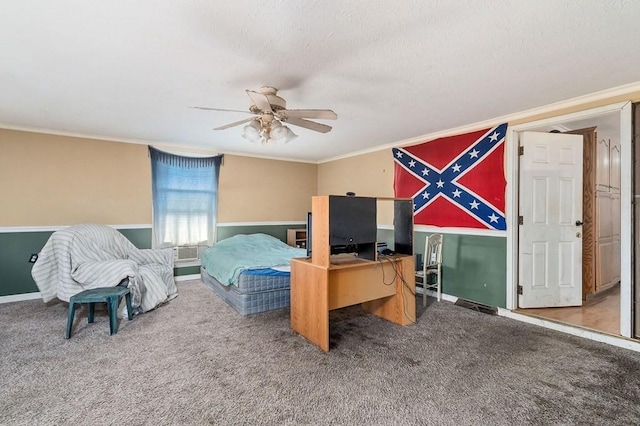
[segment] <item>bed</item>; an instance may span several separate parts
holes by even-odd
[[[288,307],[290,303],[290,258],[306,256],[306,250],[292,247],[274,237],[264,234],[239,234],[219,242],[205,252],[202,256],[201,276],[204,283],[217,295],[243,316]]]

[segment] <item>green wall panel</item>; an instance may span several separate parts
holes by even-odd
[[[506,307],[506,237],[475,236],[448,234],[443,234],[443,273],[442,292],[478,303],[495,307]],[[425,240],[429,233],[421,232],[414,232],[413,244],[415,252],[424,256]],[[393,249],[394,236],[392,230],[378,229],[377,236],[379,242],[387,242],[389,248]]]
[[[152,244],[152,232],[151,228],[137,228],[133,229],[119,229],[119,231],[137,247],[141,249],[147,249],[151,248]]]
[[[40,231],[38,232],[28,232],[0,233],[0,296],[28,293],[39,291],[31,276],[32,264],[28,262],[31,254],[39,252],[43,248],[53,231]],[[151,228],[137,228],[135,229],[124,229],[120,230],[133,244],[140,248],[151,248]]]
[[[464,299],[491,306],[506,307],[506,238],[444,234],[443,259],[443,292]],[[52,231],[33,232],[0,233],[0,296],[37,292],[37,287],[31,277],[32,264],[28,262],[30,255],[39,252],[45,244]],[[271,225],[220,227],[217,231],[217,239],[221,240],[237,234],[255,233],[259,232],[268,234],[285,241],[287,229],[304,227],[304,225],[294,224],[290,225]],[[151,228],[138,228],[120,230],[133,244],[140,248],[151,248]],[[414,252],[424,254],[424,243],[427,233],[418,232],[414,234]],[[199,266],[175,267],[175,276],[199,274]],[[378,230],[378,240],[387,242],[393,248],[393,232],[389,230]]]
[[[33,264],[29,263],[28,261],[32,253],[38,253],[45,244],[51,234],[49,231],[38,232],[0,233],[0,296],[35,292],[39,291],[31,276],[31,271]]]
[[[195,274],[200,275],[200,266],[194,266],[174,267],[174,276],[182,276]]]
[[[378,229],[377,232],[377,242],[383,242],[387,243],[387,247],[392,250],[394,246],[394,232],[393,230],[385,229]],[[414,247],[414,252],[415,250],[415,245]]]
[[[497,307],[506,308],[506,238],[500,237],[443,234],[443,265],[442,292],[481,304]],[[416,232],[414,236],[414,251],[424,255],[424,243],[428,233]]]
[[[443,276],[442,289],[444,293],[482,304],[495,307],[506,307],[506,237],[475,236],[448,234],[443,234]],[[421,232],[414,232],[413,244],[415,252],[424,256],[425,240],[429,233]],[[394,234],[392,230],[378,229],[377,236],[379,242],[387,242],[389,248],[393,249]]]
[[[30,293],[39,291],[31,276],[32,264],[28,262],[31,254],[39,252],[46,243],[53,231],[40,231],[38,232],[18,232],[0,233],[0,296]],[[273,225],[221,227],[217,231],[217,239],[221,240],[237,234],[255,233],[259,232],[269,234],[286,242],[287,229],[304,227],[304,225],[294,224],[292,225]],[[152,228],[119,229],[119,231],[138,248],[151,248],[152,242]],[[177,276],[199,274],[200,270],[199,266],[176,267],[173,272]]]

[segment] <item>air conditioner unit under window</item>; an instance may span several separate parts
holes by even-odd
[[[198,260],[200,257],[200,247],[196,245],[190,245],[188,246],[180,246],[174,247],[174,260],[177,261]]]

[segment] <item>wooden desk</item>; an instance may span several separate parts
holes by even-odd
[[[367,311],[397,324],[404,325],[415,323],[415,293],[414,258],[408,254],[382,258],[377,261],[359,260],[355,258],[331,264],[327,267],[312,263],[311,259],[291,259],[291,328],[318,346],[325,352],[329,351],[329,311],[361,303],[363,308]]]

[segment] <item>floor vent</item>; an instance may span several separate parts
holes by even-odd
[[[475,302],[469,301],[459,298],[458,298],[455,305],[487,314],[493,315],[497,315],[497,308],[484,305]]]

